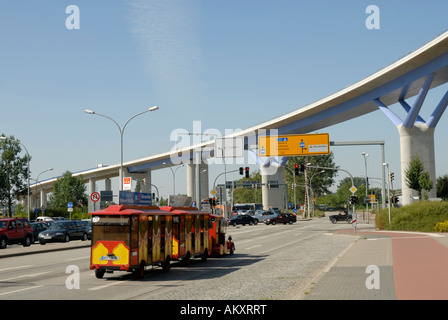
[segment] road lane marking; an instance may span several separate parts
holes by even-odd
[[[246,248],[246,250],[249,250],[257,247],[261,247],[263,245],[257,245],[253,246]]]
[[[35,276],[39,276],[45,274],[50,273],[50,271],[46,272],[31,274],[19,276],[14,277],[6,279],[0,279],[0,282],[5,282],[18,279],[31,277]]]
[[[8,268],[0,269],[0,272],[14,270],[19,269],[32,267],[34,265],[25,265],[23,266],[14,267]]]
[[[99,290],[122,283],[122,281],[118,281],[116,282],[112,282],[112,283],[101,286],[95,287],[88,289],[89,290],[94,291]]]
[[[74,258],[66,259],[66,261],[73,261],[80,260],[84,260],[88,258],[90,258],[90,256],[86,256],[82,257]]]
[[[28,290],[36,288],[43,287],[43,285],[37,285],[39,286],[27,287],[29,288],[24,288],[17,290],[7,292],[3,293],[0,293],[0,296],[4,295],[11,294],[19,292]]]

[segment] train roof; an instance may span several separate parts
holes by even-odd
[[[166,211],[171,212],[175,214],[183,214],[187,213],[192,214],[200,214],[209,215],[212,213],[208,211],[201,211],[194,207],[179,207],[167,206],[163,206],[165,207],[161,207],[161,209]]]
[[[173,215],[175,214],[166,210],[162,210],[157,206],[150,206],[116,205],[112,205],[105,209],[92,212],[88,213],[91,215],[149,215],[153,214],[164,215]]]

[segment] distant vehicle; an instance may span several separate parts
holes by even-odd
[[[84,241],[88,239],[88,232],[86,227],[78,220],[68,220],[64,221],[56,221],[52,223],[48,229],[40,233],[39,234],[38,239],[40,244],[44,245],[48,242],[68,242],[74,239],[80,239]]]
[[[271,212],[273,211],[261,211],[253,216],[254,219],[258,221],[256,222],[263,222],[268,219],[270,219],[276,216],[278,214]]]
[[[37,217],[36,220],[36,222],[44,222],[48,223],[49,222],[53,222],[54,220],[53,218],[44,216],[40,216],[42,217]]]
[[[0,220],[0,249],[5,249],[9,245],[17,243],[21,243],[24,247],[31,245],[33,237],[33,229],[28,220],[24,218],[4,218]]]
[[[280,213],[282,214],[277,214],[273,217],[269,219],[265,220],[266,225],[272,224],[273,225],[277,224],[278,223],[289,224],[293,224],[297,220],[295,215],[294,215],[287,213]]]
[[[350,214],[346,211],[342,211],[337,215],[333,215],[329,216],[330,221],[334,224],[335,224],[339,221],[345,221],[349,223],[353,222],[352,221],[352,215]]]
[[[236,215],[229,219],[229,225],[231,225],[235,226],[239,224],[242,224],[243,226],[247,224],[251,225],[258,224],[258,221],[253,218],[252,216],[248,215]]]

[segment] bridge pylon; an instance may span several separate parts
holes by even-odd
[[[400,136],[401,179],[402,191],[402,199],[403,205],[411,204],[418,196],[418,192],[409,188],[406,182],[406,176],[405,172],[414,158],[417,155],[424,165],[424,171],[428,171],[433,182],[433,187],[428,193],[428,198],[436,198],[436,181],[435,158],[434,135],[435,128],[448,104],[448,91],[443,97],[427,121],[422,118],[419,113],[434,78],[434,72],[426,76],[423,84],[412,106],[409,105],[404,99],[400,99],[399,102],[407,114],[404,120],[399,117],[378,99],[374,100],[378,107],[397,128]]]

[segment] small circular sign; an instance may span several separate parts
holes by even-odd
[[[96,202],[100,200],[100,194],[97,192],[93,192],[90,197],[93,202]]]

